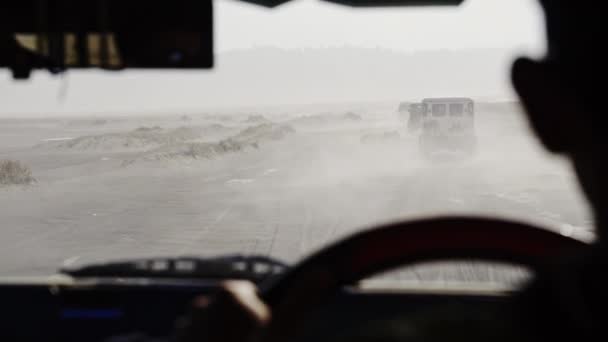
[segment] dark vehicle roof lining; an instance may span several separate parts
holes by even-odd
[[[454,6],[459,5],[465,0],[322,0],[324,1],[355,7],[371,7],[394,6]],[[240,0],[240,1],[252,3],[268,7],[275,7],[294,0]]]
[[[198,1],[180,0],[167,3],[145,2],[126,2],[119,0],[104,0],[90,1],[68,0],[55,1],[49,0],[25,0],[21,1],[8,1],[0,3],[0,17],[2,21],[0,31],[25,32],[31,32],[30,28],[35,28],[42,31],[89,31],[100,25],[99,19],[103,17],[100,13],[112,16],[125,16],[125,20],[109,20],[106,25],[117,25],[122,29],[140,30],[144,27],[152,26],[156,28],[163,27],[167,29],[178,27],[182,29],[195,25],[191,29],[199,29],[200,24],[195,20],[171,20],[167,14],[172,12],[179,11],[181,15],[195,16],[204,22],[212,10],[207,4],[212,0]],[[322,0],[328,2],[355,7],[412,6],[458,6],[465,0]],[[275,7],[294,0],[240,0],[240,1],[268,7]],[[56,20],[44,20],[44,13],[52,14]],[[139,15],[137,20],[130,20],[139,13],[147,13],[143,16]],[[184,12],[183,9],[188,7],[194,10]]]
[[[152,2],[131,3],[118,0],[104,0],[90,1],[68,0],[55,1],[49,0],[24,0],[22,1],[8,1],[0,3],[0,32],[35,32],[30,29],[35,27],[36,31],[95,31],[100,24],[99,19],[106,15],[106,19],[116,15],[126,18],[119,20],[113,19],[102,24],[118,26],[122,29],[140,30],[144,27],[153,27],[157,29],[200,29],[201,24],[191,18],[187,20],[173,20],[179,16],[170,17],[168,13],[178,12],[180,16],[186,15],[198,18],[202,21],[206,21],[212,9],[208,5],[212,0],[199,1],[187,0],[172,1],[170,5]],[[355,7],[412,6],[458,6],[465,0],[318,0]],[[294,0],[240,0],[240,1],[268,7],[274,7]],[[45,14],[53,14],[55,20],[46,20]],[[131,20],[133,16],[145,12],[144,16],[139,15],[137,20]],[[192,8],[192,11],[183,11],[184,8]],[[113,27],[104,27],[109,30]]]
[[[77,0],[24,0],[0,2],[0,66],[11,69],[14,79],[28,79],[33,69],[46,69],[55,74],[74,68],[100,68],[108,70],[119,70],[131,68],[180,69],[184,68],[203,69],[213,68],[213,19],[212,0],[178,0],[171,2],[135,2],[116,0],[81,1]],[[465,0],[323,0],[328,2],[355,7],[412,6],[458,6]],[[99,54],[101,63],[91,63],[90,52],[87,48],[88,33],[103,32],[102,48]],[[37,34],[36,51],[25,49],[15,38],[16,33]],[[120,59],[110,63],[108,49],[109,33],[116,34]],[[66,56],[66,37],[60,33],[72,33],[71,41],[76,41],[77,50],[72,48],[70,56],[78,56],[76,64],[68,64]],[[274,7],[292,0],[239,0],[269,7]],[[193,33],[200,34],[196,47],[185,50],[183,41],[193,42]],[[174,36],[191,36],[186,39],[166,39],[164,33]],[[142,46],[151,52],[138,55],[136,51],[142,50]]]

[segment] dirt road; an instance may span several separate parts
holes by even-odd
[[[184,160],[158,163],[146,161],[124,166],[122,160],[136,156],[138,152],[41,150],[25,143],[0,150],[0,158],[18,159],[31,166],[38,183],[28,187],[11,187],[0,189],[0,275],[30,275],[51,274],[60,266],[145,256],[212,255],[227,253],[253,253],[274,256],[292,263],[328,243],[357,230],[385,222],[441,214],[469,214],[513,218],[545,225],[564,233],[590,239],[591,224],[571,174],[561,161],[551,160],[528,146],[534,146],[529,138],[497,141],[494,134],[480,134],[480,154],[473,160],[456,163],[432,164],[418,157],[415,137],[402,133],[401,139],[367,144],[361,143],[360,138],[368,129],[364,124],[318,129],[300,129],[286,138],[209,160]],[[448,268],[430,268],[425,271],[395,273],[393,277],[411,278],[472,277],[462,269],[456,277]],[[38,129],[32,140],[38,142],[42,137],[65,136],[69,133]]]

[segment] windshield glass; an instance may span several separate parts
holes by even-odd
[[[213,71],[186,72],[121,72],[81,71],[54,78],[40,71],[28,82],[14,82],[5,71],[0,82],[0,275],[48,275],[62,266],[138,257],[191,255],[212,256],[229,253],[270,255],[291,263],[348,234],[386,222],[449,214],[481,215],[532,222],[581,239],[592,239],[590,215],[567,161],[546,153],[532,134],[509,82],[510,63],[516,55],[542,56],[545,48],[541,13],[535,0],[470,0],[457,9],[353,9],[316,1],[297,1],[272,10],[234,1],[215,1],[217,66]],[[473,118],[458,135],[441,135],[459,120],[435,120],[434,116],[461,116],[465,112]],[[429,112],[420,111],[422,100],[430,99]]]
[[[464,105],[460,103],[456,103],[454,104],[450,104],[450,115],[453,116],[460,116],[463,114],[464,106]]]
[[[432,107],[432,112],[433,116],[439,116],[437,117],[444,116],[445,116],[446,112],[446,104],[433,104]]]

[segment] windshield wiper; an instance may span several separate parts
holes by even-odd
[[[141,259],[88,265],[77,268],[62,268],[59,272],[78,278],[88,277],[101,278],[115,278],[119,277],[132,278],[141,278],[206,279],[239,279],[248,280],[258,283],[283,273],[289,266],[273,258],[255,255],[248,256],[240,255],[229,255],[212,258],[182,257],[172,258],[157,258]]]

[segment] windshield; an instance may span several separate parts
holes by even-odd
[[[215,1],[217,68],[203,72],[72,72],[56,79],[38,72],[29,83],[14,82],[5,71],[0,82],[0,218],[0,276],[52,274],[61,266],[149,256],[215,256],[227,253],[259,254],[276,257],[291,263],[348,234],[386,222],[449,214],[481,215],[535,223],[581,239],[592,239],[590,215],[567,162],[544,151],[530,130],[509,82],[510,62],[518,55],[542,56],[545,47],[541,13],[535,0],[500,1],[472,0],[457,9],[352,9],[316,1],[299,1],[271,10],[233,1]],[[473,114],[472,128],[454,136],[428,135],[422,125],[407,125],[424,99],[431,100],[429,117]],[[433,99],[470,98],[473,103],[453,102],[432,103]],[[447,120],[426,123],[442,131]]]
[[[432,115],[438,117],[445,116],[446,112],[446,104],[433,104],[432,107]]]
[[[464,109],[464,105],[460,103],[456,103],[454,104],[450,104],[449,109],[450,107],[450,115],[453,116],[461,116],[463,113]]]

